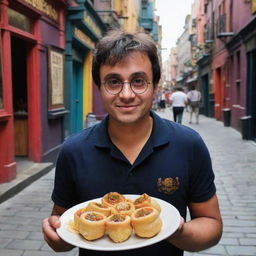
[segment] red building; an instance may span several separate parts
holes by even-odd
[[[256,139],[256,72],[255,74],[256,66],[256,0],[251,1],[233,1],[231,6],[232,24],[232,29],[234,36],[230,39],[226,45],[229,52],[229,60],[228,64],[229,74],[230,95],[231,121],[231,125],[239,130],[241,130],[242,134],[247,133],[247,139]],[[246,118],[248,123],[247,126],[248,131],[244,130],[242,122],[245,122]]]
[[[64,11],[66,7],[66,0],[0,0],[1,56],[0,107],[0,183],[12,180],[16,175],[16,157],[21,156],[29,159],[35,162],[39,162],[48,158],[62,142],[63,138],[62,131],[63,127],[62,120],[65,113],[63,93],[63,64],[64,66],[63,53],[65,44],[64,33]]]
[[[256,11],[256,0],[246,1],[218,0],[201,0],[204,4],[205,22],[204,43],[204,53],[201,59],[198,60],[199,68],[199,74],[201,87],[207,93],[202,93],[207,96],[209,87],[209,95],[212,93],[214,101],[214,117],[219,120],[223,119],[223,109],[226,108],[230,109],[231,125],[243,133],[243,124],[244,116],[249,118],[247,128],[251,138],[256,138],[256,105],[255,101],[256,93],[256,78],[255,74],[256,60],[256,19],[255,15]],[[211,104],[207,104],[209,110]]]
[[[230,106],[230,86],[228,80],[228,51],[226,47],[226,43],[231,37],[233,35],[231,26],[232,22],[231,9],[232,4],[232,0],[216,0],[214,1],[208,1],[208,4],[206,5],[207,11],[211,17],[211,28],[213,33],[212,64],[212,68],[213,88],[215,104],[214,107],[214,115],[216,119],[220,120],[222,117],[222,109]]]

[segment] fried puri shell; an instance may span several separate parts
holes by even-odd
[[[125,197],[117,192],[110,192],[106,194],[105,194],[102,199],[102,204],[107,206],[112,207],[118,203],[123,202],[127,201],[126,200]]]
[[[74,219],[72,227],[75,231],[79,231],[80,217],[86,210],[86,206],[85,208],[81,208],[77,210],[74,214]]]
[[[134,200],[134,204],[136,209],[148,206],[151,206],[151,200],[150,196],[145,193],[143,194],[138,198]]]
[[[106,221],[106,231],[111,240],[115,242],[115,243],[119,243],[124,241],[128,239],[131,236],[132,232],[131,220],[130,216],[119,214],[113,214],[109,216]]]
[[[151,200],[151,206],[155,208],[155,209],[159,211],[159,214],[161,212],[161,208],[159,204],[156,200],[152,199]]]
[[[100,238],[104,235],[105,231],[105,228],[106,216],[102,213],[94,211],[88,211],[90,212],[85,212],[81,214],[79,221],[79,233],[87,240],[94,240]]]
[[[127,215],[129,216],[134,212],[135,208],[134,204],[130,201],[125,201],[127,202],[121,202],[115,205],[112,209],[112,213],[115,214],[119,213],[123,215]]]
[[[103,213],[107,218],[110,214],[111,216],[111,210],[112,208],[108,206],[104,205],[101,203],[94,202],[90,202],[86,207],[86,211],[94,211]]]
[[[135,200],[134,199],[134,204],[136,209],[148,206],[154,207],[156,209],[160,212],[161,212],[161,208],[157,201],[151,198],[148,194],[145,193],[140,196],[140,197]]]
[[[149,238],[154,236],[159,233],[162,227],[162,222],[159,216],[160,213],[153,207],[143,207],[134,211],[132,215],[131,214],[132,225],[134,229],[137,236],[145,238]]]

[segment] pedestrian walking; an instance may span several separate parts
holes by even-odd
[[[182,256],[184,250],[197,251],[205,249],[216,244],[220,239],[222,232],[222,225],[210,156],[205,144],[199,134],[189,128],[162,118],[150,109],[160,78],[160,67],[157,50],[154,42],[150,36],[144,33],[131,34],[120,31],[110,31],[97,45],[94,53],[92,71],[94,81],[98,87],[103,102],[108,114],[102,122],[86,129],[72,136],[65,141],[58,158],[56,166],[55,183],[52,195],[54,204],[51,217],[47,218],[43,221],[43,231],[46,242],[56,251],[67,251],[74,247],[61,239],[55,231],[60,225],[59,216],[72,206],[85,201],[100,197],[111,191],[115,191],[122,194],[139,194],[146,193],[154,197],[160,198],[174,205],[182,216],[178,230],[173,235],[162,241],[143,248],[118,252],[107,251],[103,252],[84,249],[80,249],[80,256],[103,255],[159,255],[164,256],[171,255]],[[190,211],[191,220],[186,222],[186,215],[187,207]]]
[[[166,107],[166,105],[165,92],[162,90],[161,89],[160,95],[160,99],[159,103],[160,111],[164,112]]]
[[[190,118],[189,123],[191,124],[192,122],[192,118],[194,112],[196,124],[200,123],[199,122],[199,111],[201,99],[201,93],[197,90],[196,89],[194,85],[193,86],[192,84],[191,89],[187,94],[188,102],[188,104],[190,108]]]
[[[174,121],[179,123],[182,124],[182,120],[184,109],[187,103],[187,95],[184,93],[182,88],[181,87],[177,87],[173,93],[171,94],[170,101],[172,105],[173,115]]]
[[[165,97],[166,107],[170,107],[170,91],[166,90],[165,91]]]

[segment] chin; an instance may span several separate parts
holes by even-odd
[[[144,120],[144,116],[140,115],[118,115],[112,118],[114,119],[114,120],[123,125],[129,125],[127,126],[135,124],[143,120]]]

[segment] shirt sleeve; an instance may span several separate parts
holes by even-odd
[[[66,153],[64,148],[63,147],[59,154],[56,165],[55,173],[54,188],[52,194],[52,198],[53,202],[59,206],[66,208],[69,208],[78,203],[76,197],[77,199],[75,185],[72,169],[73,171],[72,162],[67,155],[70,155]]]
[[[192,164],[190,170],[190,178],[189,201],[192,202],[202,202],[206,201],[212,197],[216,192],[216,188],[214,182],[215,175],[212,168],[212,164],[210,155],[208,150],[205,144],[198,134],[199,139],[195,142],[194,146]]]

